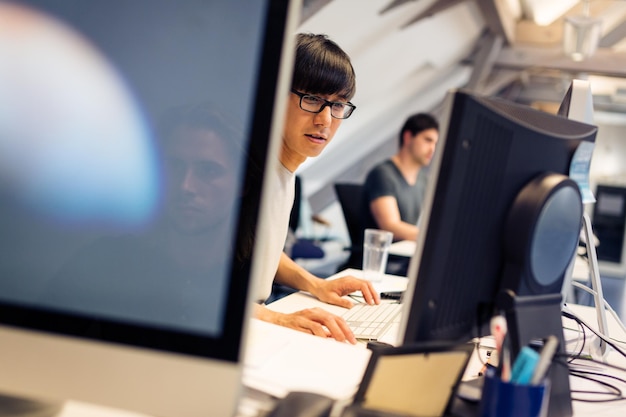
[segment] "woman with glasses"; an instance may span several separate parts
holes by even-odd
[[[288,226],[289,216],[294,199],[295,171],[307,158],[319,156],[330,142],[344,119],[348,119],[356,108],[349,100],[355,95],[355,74],[348,55],[335,43],[324,35],[298,34],[296,42],[295,65],[279,156],[280,163],[271,174],[276,176],[271,183],[267,198],[270,203],[269,218],[261,222],[257,236],[263,243],[255,254],[262,264],[259,276],[257,300],[265,300],[270,295],[273,282],[310,293],[322,301],[349,308],[353,304],[342,297],[355,291],[361,291],[366,302],[370,304],[380,303],[379,297],[370,282],[352,277],[329,280],[318,278],[294,262],[283,252]],[[291,314],[277,313],[257,304],[255,312],[257,318],[323,337],[332,337],[340,341],[357,342],[353,334],[343,319],[318,308],[302,310]]]

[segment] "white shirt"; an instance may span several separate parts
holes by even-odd
[[[273,283],[287,236],[290,213],[294,202],[295,192],[295,174],[286,169],[282,164],[278,163],[270,172],[276,174],[269,177],[263,195],[261,216],[257,231],[253,264],[254,301],[267,299],[271,293]]]

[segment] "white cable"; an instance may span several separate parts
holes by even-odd
[[[622,330],[625,335],[626,333],[626,327],[621,320],[615,311],[603,297],[602,301],[604,306],[611,314]],[[596,295],[594,290],[581,283],[573,281],[572,285],[585,291],[594,296]],[[623,341],[621,341],[611,338],[610,339],[620,343],[626,343]],[[609,337],[600,333],[604,337],[610,338]]]

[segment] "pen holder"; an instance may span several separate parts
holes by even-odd
[[[548,381],[538,385],[520,385],[503,381],[492,372],[489,372],[485,377],[480,404],[479,413],[479,417],[546,417],[548,411],[549,395],[550,385]]]

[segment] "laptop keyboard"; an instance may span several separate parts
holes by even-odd
[[[396,303],[382,303],[378,305],[370,305],[363,303],[355,305],[341,316],[347,323],[353,332],[355,337],[362,340],[378,340],[398,317],[401,311],[402,304]]]

